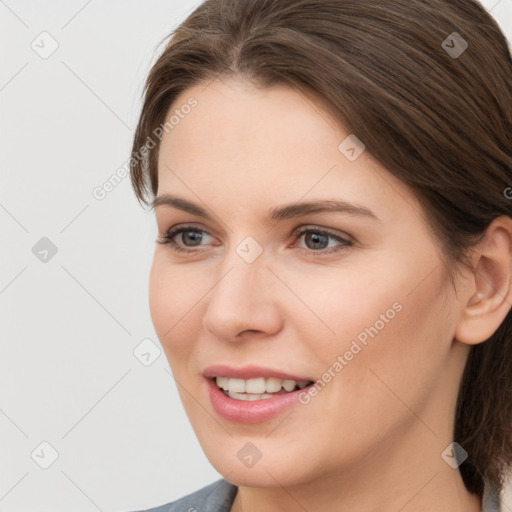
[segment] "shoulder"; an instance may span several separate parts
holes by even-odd
[[[500,499],[500,494],[497,489],[496,486],[486,482],[484,486],[484,490],[482,500],[482,512],[501,512],[502,510]]]
[[[176,501],[154,508],[139,512],[229,512],[233,503],[238,488],[224,479],[220,479]]]

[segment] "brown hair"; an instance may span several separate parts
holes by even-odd
[[[505,191],[512,183],[512,60],[507,42],[494,19],[474,0],[245,0],[205,0],[176,30],[147,77],[143,106],[132,147],[131,180],[139,202],[148,204],[146,196],[157,192],[158,131],[176,97],[193,85],[219,78],[242,78],[264,88],[283,83],[325,103],[339,123],[364,142],[368,152],[415,193],[442,250],[451,278],[459,263],[468,266],[468,254],[494,218],[503,215],[512,216],[512,206]],[[482,496],[485,481],[501,491],[512,460],[512,312],[486,342],[472,346],[461,382],[455,421],[454,439],[468,452],[468,458],[459,468],[467,490]],[[464,50],[464,40],[469,47],[459,55],[448,50]]]

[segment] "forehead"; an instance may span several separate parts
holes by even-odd
[[[164,134],[159,153],[159,192],[181,192],[191,199],[194,194],[204,197],[211,195],[242,199],[241,205],[260,204],[264,197],[268,208],[284,199],[297,201],[306,196],[323,197],[340,195],[357,202],[370,201],[386,218],[385,208],[402,208],[408,205],[397,205],[396,201],[405,198],[410,207],[419,208],[407,187],[383,168],[366,151],[354,160],[350,160],[340,151],[340,145],[352,135],[330,115],[325,104],[285,85],[262,89],[239,80],[202,83],[183,91],[174,102],[166,116],[177,115],[180,121],[169,132]],[[197,105],[192,109],[179,109],[189,103],[192,98]]]
[[[230,156],[238,150],[248,150],[252,147],[272,144],[287,149],[290,143],[297,152],[301,150],[300,142],[322,140],[325,146],[332,145],[334,155],[338,140],[345,131],[332,120],[324,109],[300,92],[285,85],[277,85],[270,88],[260,88],[240,80],[215,81],[196,85],[182,92],[176,99],[168,111],[167,118],[182,108],[193,98],[198,104],[188,114],[180,116],[180,122],[164,138],[163,145],[175,152],[187,148],[192,140],[197,141],[196,147],[212,150],[211,146],[228,146]]]
[[[293,89],[283,85],[262,89],[240,80],[232,81],[217,81],[199,84],[182,92],[176,99],[166,115],[166,119],[175,118],[172,129],[164,133],[159,152],[159,169],[162,179],[167,175],[164,163],[172,167],[185,167],[188,174],[199,172],[209,174],[235,167],[248,177],[252,172],[260,176],[271,169],[276,177],[285,175],[290,163],[296,166],[297,161],[303,161],[300,169],[295,168],[293,173],[312,171],[328,162],[333,166],[339,158],[338,144],[346,136],[343,129],[337,125],[309,99]],[[196,105],[192,110],[183,108],[192,98]],[[179,114],[187,109],[188,114]]]

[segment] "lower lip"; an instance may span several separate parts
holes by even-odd
[[[299,403],[298,398],[300,393],[304,391],[306,388],[283,394],[270,398],[251,401],[237,400],[225,395],[223,391],[218,387],[214,379],[207,379],[208,392],[213,408],[219,415],[228,420],[234,422],[248,424],[253,424],[263,422],[274,418],[286,410]]]

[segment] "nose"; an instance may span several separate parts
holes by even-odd
[[[202,322],[204,327],[219,339],[234,342],[252,336],[266,337],[277,333],[281,329],[282,317],[276,292],[276,279],[272,272],[267,268],[262,257],[254,262],[249,264],[234,255],[239,261],[233,257],[207,297],[207,307]]]

